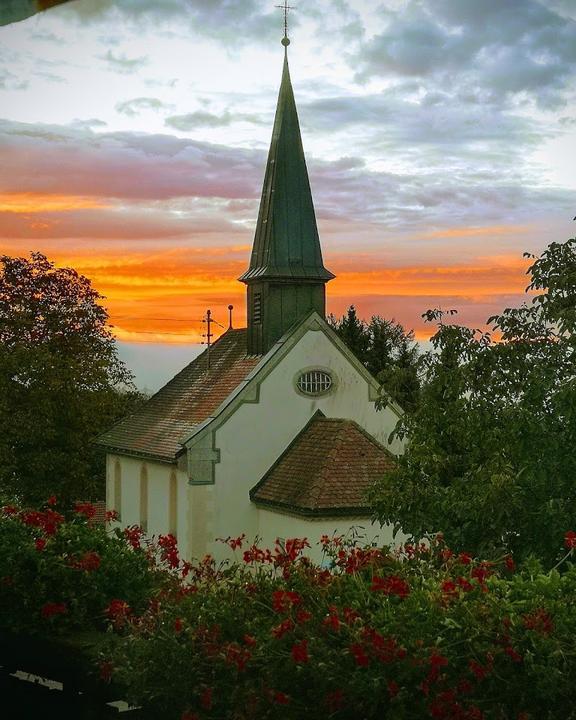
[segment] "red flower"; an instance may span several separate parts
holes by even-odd
[[[453,551],[451,549],[447,548],[443,548],[440,553],[440,556],[444,562],[446,562],[451,559],[454,555]]]
[[[458,557],[460,563],[465,564],[470,564],[472,562],[472,558],[469,554],[465,553],[460,553]]]
[[[505,565],[507,569],[511,572],[515,570],[515,563],[512,556],[508,555],[505,559]]]
[[[179,617],[175,619],[174,624],[174,631],[178,634],[182,632],[183,628],[183,624],[182,620]]]
[[[57,499],[55,495],[51,495],[46,502],[47,505],[51,506],[55,506],[57,503]]]
[[[304,609],[299,609],[296,615],[296,621],[298,624],[302,624],[307,622],[312,618],[312,614]]]
[[[74,507],[74,511],[78,514],[83,515],[89,520],[90,520],[95,516],[96,512],[96,507],[92,503],[86,502],[77,502]]]
[[[442,592],[445,596],[452,597],[458,594],[457,586],[455,582],[451,580],[444,580],[441,587]]]
[[[353,656],[357,665],[363,667],[368,666],[370,661],[365,651],[363,646],[359,643],[355,643],[349,646],[350,652]]]
[[[18,513],[18,508],[12,505],[2,506],[2,512],[7,515],[14,515]]]
[[[200,704],[203,709],[208,710],[212,709],[212,697],[213,691],[210,687],[205,689],[202,693],[200,697]]]
[[[570,550],[576,548],[576,531],[568,531],[565,535],[564,543],[566,548]]]
[[[143,533],[142,529],[138,526],[135,525],[130,527],[125,528],[123,532],[124,536],[130,545],[135,549],[140,549],[140,543]]]
[[[481,585],[485,584],[486,579],[492,575],[489,563],[483,562],[481,565],[472,569],[470,574],[472,578],[476,578]]]
[[[244,533],[236,538],[229,537],[224,541],[232,550],[236,550],[238,548],[242,548],[243,541],[247,537]]]
[[[55,534],[60,524],[64,521],[64,517],[60,514],[51,509],[47,509],[45,512],[35,511],[35,510],[23,512],[21,516],[22,522],[26,525],[42,529],[46,534],[51,536]]]
[[[522,661],[522,657],[514,648],[510,646],[505,646],[504,651],[512,660],[514,662],[518,663]]]
[[[375,592],[380,591],[387,595],[395,595],[401,598],[406,598],[410,592],[410,588],[407,582],[395,575],[393,575],[382,578],[374,576],[372,580],[371,591]]]
[[[239,671],[243,671],[247,663],[251,657],[251,652],[246,648],[242,648],[237,642],[231,642],[225,647],[226,651],[226,663],[236,665]]]
[[[429,663],[432,669],[437,669],[448,665],[448,659],[440,653],[438,653],[435,649],[429,659]]]
[[[290,700],[290,698],[284,693],[280,691],[274,691],[273,698],[273,700],[276,704],[285,705],[289,704]]]
[[[489,668],[484,666],[472,659],[468,663],[469,668],[471,672],[475,675],[478,680],[483,680],[489,673]]]
[[[255,646],[257,642],[255,637],[252,636],[248,634],[243,635],[243,639],[246,645],[251,646]]]
[[[294,624],[291,618],[287,618],[281,623],[275,627],[271,630],[272,634],[278,639],[280,639],[294,628]]]
[[[46,546],[46,540],[43,538],[39,538],[35,540],[35,546],[36,550],[40,552],[44,550]]]
[[[392,680],[393,681],[388,681],[387,686],[388,691],[391,698],[395,698],[398,694],[400,690],[398,683]]]
[[[551,618],[547,612],[541,608],[523,616],[523,623],[526,629],[533,630],[543,635],[550,635],[553,631],[553,623]]]
[[[100,567],[101,559],[98,553],[93,551],[84,553],[84,555],[77,559],[72,559],[70,562],[70,566],[76,569],[91,572],[96,570]]]
[[[284,613],[289,611],[293,606],[302,604],[302,597],[296,592],[290,591],[278,590],[273,592],[272,597],[274,611]]]
[[[177,542],[175,536],[171,534],[159,535],[158,544],[161,550],[160,554],[162,561],[167,562],[170,568],[177,568],[180,562],[178,553]]]
[[[335,606],[331,606],[329,609],[329,615],[324,618],[322,622],[323,625],[337,632],[340,628],[341,623],[339,617],[338,612]]]
[[[111,621],[117,624],[121,624],[127,618],[131,611],[130,606],[125,601],[118,599],[113,599],[109,604],[105,611]]]
[[[349,625],[353,624],[356,620],[360,618],[360,614],[352,608],[346,607],[343,610],[344,618],[345,622]]]
[[[308,645],[306,638],[300,642],[294,643],[291,650],[292,658],[295,663],[307,663],[309,660],[307,645]]]
[[[47,603],[42,606],[41,610],[41,614],[42,618],[47,619],[62,614],[66,614],[68,611],[66,605],[63,603]]]
[[[456,580],[457,584],[466,592],[473,591],[474,587],[470,582],[470,581],[465,578],[459,576]]]
[[[335,713],[343,707],[344,701],[344,695],[342,689],[336,689],[334,692],[328,693],[325,697],[325,703],[327,706],[330,713]]]
[[[105,514],[105,522],[108,523],[114,522],[119,520],[119,513],[115,510],[108,510]]]
[[[99,666],[100,674],[100,678],[105,682],[110,682],[112,676],[113,670],[113,664],[109,661],[102,661]]]

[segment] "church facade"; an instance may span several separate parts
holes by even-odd
[[[122,420],[97,440],[107,451],[107,508],[119,512],[121,526],[141,525],[149,535],[174,533],[183,556],[199,558],[208,553],[221,560],[230,552],[218,539],[246,534],[248,542],[259,536],[263,546],[272,546],[276,538],[307,537],[311,545],[310,555],[320,559],[320,535],[344,534],[355,526],[369,541],[392,542],[392,529],[372,524],[366,496],[372,483],[391,469],[402,446],[387,441],[403,411],[392,401],[378,412],[379,385],[325,321],[325,285],[335,276],[324,266],[288,65],[285,37],[284,66],[251,259],[247,271],[238,279],[247,285],[247,329],[228,329],[214,344],[180,372],[134,414]]]

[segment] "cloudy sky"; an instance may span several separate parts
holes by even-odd
[[[206,307],[225,324],[228,303],[234,303],[237,326],[245,322],[244,286],[236,281],[248,263],[282,65],[282,13],[274,7],[280,0],[78,0],[0,30],[0,251],[15,255],[38,249],[60,264],[76,267],[103,293],[126,358],[149,388],[197,349]],[[326,265],[338,276],[328,287],[328,310],[340,315],[353,302],[361,314],[395,317],[423,338],[431,333],[419,317],[427,308],[458,308],[460,322],[477,326],[499,309],[521,302],[526,283],[524,251],[539,252],[550,242],[573,236],[576,205],[576,3],[571,0],[296,0],[290,19],[290,64]]]

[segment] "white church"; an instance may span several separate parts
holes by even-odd
[[[325,321],[325,285],[335,276],[324,266],[287,59],[288,38],[284,36],[284,65],[252,253],[247,271],[239,279],[247,288],[248,328],[227,330],[210,348],[197,357],[133,414],[123,419],[97,440],[107,451],[106,509],[118,511],[121,526],[141,525],[148,535],[174,533],[184,558],[200,558],[209,553],[219,561],[232,552],[218,539],[246,535],[249,542],[258,536],[264,547],[272,547],[276,538],[307,537],[311,545],[310,557],[320,559],[320,535],[345,534],[352,528],[362,528],[367,541],[392,542],[392,528],[372,524],[366,497],[371,484],[392,468],[401,444],[387,441],[403,410],[392,401],[380,412],[375,407],[381,391],[379,385]]]

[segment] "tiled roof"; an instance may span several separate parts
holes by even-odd
[[[260,360],[259,356],[246,356],[246,329],[228,330],[212,346],[210,352],[210,371],[207,370],[207,350],[198,356],[133,414],[123,419],[98,438],[97,442],[110,450],[122,453],[146,456],[173,462],[181,448],[180,441],[198,425],[208,418],[247,376]]]
[[[395,460],[391,453],[357,424],[347,419],[327,418],[318,412],[298,435],[279,459],[250,493],[251,500],[260,505],[273,507],[297,514],[325,516],[369,514],[370,510],[366,498],[367,492],[374,482],[395,467]]]

